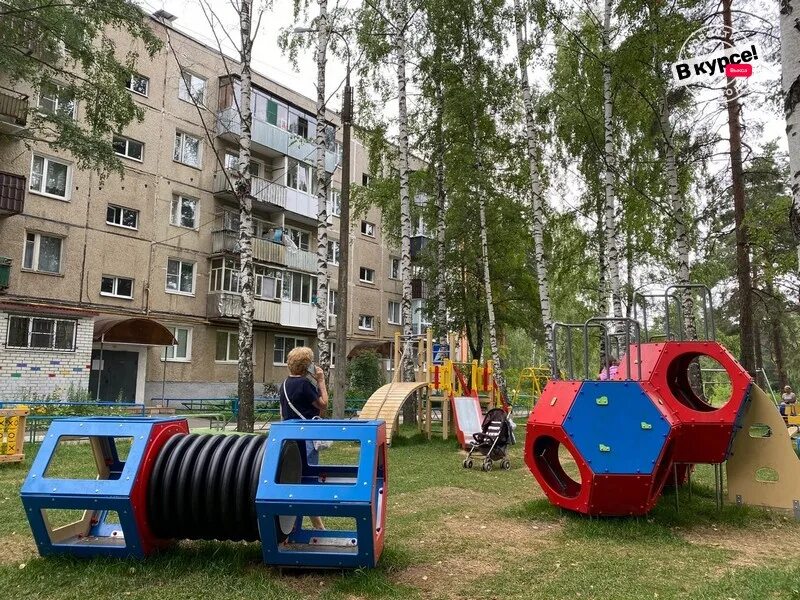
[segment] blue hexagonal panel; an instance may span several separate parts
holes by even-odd
[[[670,424],[636,381],[587,381],[582,386],[567,415],[563,427],[592,470],[597,474],[651,474],[670,433]]]

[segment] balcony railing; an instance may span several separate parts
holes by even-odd
[[[314,142],[293,134],[286,130],[257,119],[253,119],[251,130],[252,142],[269,150],[313,164],[316,148]],[[217,118],[217,130],[220,135],[229,133],[238,136],[241,131],[240,115],[234,106],[218,111]],[[338,162],[336,153],[326,150],[325,168],[327,172],[331,173],[336,169]]]
[[[316,328],[316,305],[287,301],[282,301],[280,305],[281,307],[281,313],[280,324],[284,326],[291,327],[314,329]]]
[[[22,127],[26,126],[28,107],[28,96],[5,88],[0,88],[0,120],[10,123],[16,126]]]
[[[412,299],[424,299],[428,297],[428,293],[427,284],[424,280],[420,279],[412,279],[411,283],[412,291]]]
[[[286,188],[286,202],[285,206],[286,210],[314,220],[318,219],[318,206],[316,196],[291,188]]]
[[[286,207],[286,188],[282,185],[254,175],[251,179],[251,194],[256,201],[282,208]],[[222,170],[218,170],[215,174],[213,192],[218,195],[234,195],[234,190],[230,187],[233,182],[233,173],[229,172],[227,178]]]
[[[255,261],[273,263],[285,266],[287,251],[283,245],[271,241],[259,238],[253,238],[253,257]],[[224,252],[238,253],[238,232],[227,230],[219,230],[212,232],[212,253],[216,254]]]
[[[0,217],[23,213],[26,185],[26,177],[4,172],[0,172]]]
[[[316,273],[317,267],[317,255],[308,251],[289,249],[286,249],[285,260],[285,264],[287,268],[312,273]]]
[[[234,319],[238,319],[241,313],[241,298],[239,294],[228,292],[210,292],[207,297],[207,318],[212,319],[229,318]],[[281,303],[276,301],[272,301],[256,298],[254,301],[254,320],[258,322],[273,323],[277,324],[280,323],[281,311]]]

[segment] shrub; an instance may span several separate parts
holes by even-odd
[[[349,385],[347,396],[351,398],[369,398],[380,386],[384,384],[384,376],[382,368],[382,359],[378,354],[372,351],[366,351],[351,359],[348,365],[347,370]]]

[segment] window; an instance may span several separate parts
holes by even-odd
[[[174,196],[172,200],[171,209],[171,219],[170,221],[172,225],[194,229],[198,227],[197,220],[198,222],[197,208],[198,200],[193,198],[182,196]]]
[[[310,236],[309,232],[292,228],[287,228],[286,232],[291,240],[300,250],[309,251],[310,245]]]
[[[216,338],[216,353],[215,360],[219,362],[234,362],[238,361],[238,343],[239,337],[238,332],[228,331],[217,331]]]
[[[290,108],[288,112],[288,127],[289,131],[305,139],[311,139],[311,137],[316,130],[316,119],[300,113]]]
[[[282,129],[288,129],[288,109],[286,105],[282,104],[271,98],[267,98],[266,115],[266,122]]]
[[[109,204],[107,208],[107,212],[106,223],[112,225],[133,229],[138,229],[138,217],[139,211],[137,210],[127,208]]]
[[[297,338],[280,336],[275,336],[273,358],[273,363],[279,365],[285,365],[289,353],[293,348],[305,346],[305,340],[301,338]]]
[[[174,153],[173,157],[175,161],[191,166],[196,167],[200,167],[200,139],[183,132],[177,131],[175,136]]]
[[[361,233],[367,236],[371,237],[375,237],[375,224],[361,220]]]
[[[359,315],[358,329],[362,330],[366,330],[370,331],[374,330],[374,316],[370,315]]]
[[[166,290],[169,293],[194,294],[194,281],[195,263],[173,259],[169,259],[167,267]]]
[[[329,289],[328,292],[327,317],[328,321],[328,326],[329,328],[333,327],[335,316],[336,318],[337,310],[338,295],[337,290]]]
[[[193,102],[199,105],[203,105],[206,80],[182,69],[179,84],[179,98],[188,102]]]
[[[238,155],[226,152],[224,159],[224,166],[227,171],[238,172],[238,167],[239,159]],[[263,163],[251,158],[249,168],[250,174],[254,177],[262,177],[262,172],[264,167]]]
[[[329,342],[329,343],[330,365],[329,363],[330,368],[335,368],[336,352],[336,343],[334,342]]]
[[[191,360],[192,328],[176,326],[168,326],[168,328],[176,340],[177,344],[165,348],[165,351],[162,351],[161,360],[180,362],[187,362]]]
[[[112,143],[115,154],[141,162],[142,160],[144,143],[137,141],[114,134]]]
[[[70,180],[70,166],[66,163],[42,156],[38,155],[33,155],[32,162],[30,184],[29,189],[35,192],[64,200],[68,199],[68,191]]]
[[[62,238],[50,236],[38,233],[27,233],[24,253],[23,268],[29,270],[50,273],[61,273]]]
[[[9,315],[8,322],[7,347],[33,349],[75,351],[75,346],[77,320],[72,320],[27,316]]]
[[[40,91],[38,104],[39,112],[45,114],[56,115],[73,119],[75,118],[75,103],[73,95],[67,91],[64,87],[57,85],[45,84]]]
[[[240,293],[239,272],[240,267],[238,262],[231,258],[221,259],[213,259],[211,263],[210,282],[210,291],[224,291],[236,293]]]
[[[133,286],[134,280],[129,278],[110,276],[102,276],[100,295],[131,299],[133,296]]]
[[[394,301],[388,301],[388,323],[397,325],[401,324],[401,303]]]
[[[362,173],[362,186],[369,186],[371,178],[370,175],[366,174],[367,173]]]
[[[390,257],[390,262],[389,279],[400,279],[401,271],[401,264],[400,259],[395,257]]]
[[[341,191],[334,189],[330,189],[328,207],[328,211],[331,216],[337,216],[337,217],[341,215]]]
[[[360,267],[359,276],[359,281],[369,283],[374,283],[375,270],[364,267]]]
[[[133,74],[128,81],[126,85],[127,89],[135,93],[147,97],[149,92],[149,78],[143,76],[138,74]]]
[[[283,300],[308,304],[314,303],[316,299],[317,287],[317,280],[316,276],[290,271],[286,271],[284,275],[282,295]]]
[[[339,265],[340,250],[340,246],[339,241],[335,240],[329,240],[327,248],[327,260],[329,264],[334,265]]]
[[[311,166],[289,157],[287,165],[287,187],[313,195],[316,194],[316,179]]]
[[[280,299],[282,292],[283,271],[259,265],[254,265],[255,279],[255,296],[264,299],[271,300]]]

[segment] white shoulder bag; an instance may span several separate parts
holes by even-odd
[[[289,407],[301,420],[308,420],[293,404],[290,399],[286,388],[286,380],[283,381],[283,392]],[[331,441],[327,441],[313,440],[314,449],[317,451],[330,448],[334,443]],[[316,416],[311,420],[322,420],[320,416]],[[282,419],[286,418],[281,414]]]

